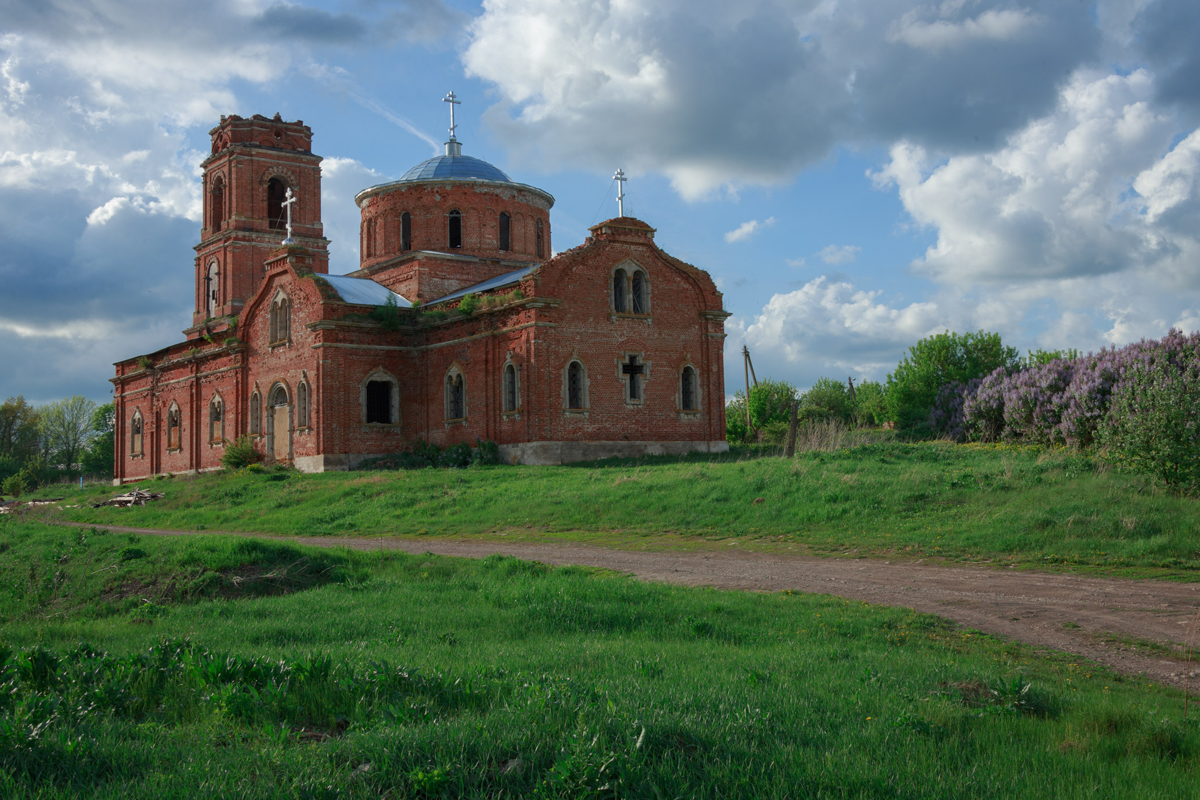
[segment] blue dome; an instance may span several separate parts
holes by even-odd
[[[458,155],[439,155],[415,166],[403,175],[397,182],[449,179],[472,179],[511,183],[511,179],[500,169],[482,160],[470,156]]]

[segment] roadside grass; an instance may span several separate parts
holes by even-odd
[[[644,583],[591,568],[558,568],[497,556],[478,561],[391,552],[331,554],[295,547],[276,561],[328,558],[354,574],[341,580],[268,596],[177,595],[148,612],[104,605],[110,589],[141,563],[169,573],[183,565],[218,573],[251,561],[238,540],[151,538],[117,544],[145,549],[95,585],[92,571],[120,552],[110,540],[122,537],[0,519],[0,545],[10,554],[62,575],[57,593],[34,601],[6,572],[0,590],[13,610],[0,622],[0,797],[1189,797],[1200,765],[1200,724],[1182,718],[1182,695],[1063,656],[953,627],[925,614],[817,595],[752,594]]]
[[[149,485],[167,492],[166,500],[135,508],[69,508],[57,513],[67,520],[145,527],[253,531],[306,535],[473,535],[515,531],[571,538],[576,534],[613,543],[653,542],[656,537],[697,541],[728,538],[799,546],[815,553],[979,560],[1056,569],[1094,568],[1117,574],[1145,574],[1145,570],[1193,580],[1200,565],[1200,501],[1165,493],[1143,476],[1118,473],[1089,455],[1024,446],[889,442],[836,451],[803,453],[790,461],[741,450],[730,454],[617,460],[559,467],[492,467],[462,470],[435,469],[401,472],[218,474],[153,482]],[[111,496],[112,488],[92,487],[67,493],[67,505]]]

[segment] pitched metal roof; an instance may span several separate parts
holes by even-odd
[[[539,265],[535,264],[484,281],[443,297],[431,301],[426,305],[432,305],[460,298],[468,294],[486,291],[517,283],[524,277],[533,271]]]
[[[394,299],[397,306],[403,308],[409,308],[412,304],[402,296],[395,293],[375,281],[365,278],[357,278],[341,275],[320,275],[334,289],[343,301],[351,304],[381,306],[387,305],[389,297]]]

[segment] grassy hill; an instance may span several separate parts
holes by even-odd
[[[1100,460],[1066,451],[1017,446],[882,443],[831,453],[807,453],[793,459],[757,458],[741,450],[724,456],[646,459],[560,467],[501,467],[312,475],[235,473],[153,482],[153,488],[167,492],[167,499],[143,508],[72,508],[61,513],[76,521],[198,530],[241,530],[307,535],[478,535],[500,532],[629,544],[680,546],[733,537],[761,545],[790,546],[818,553],[871,554],[890,557],[989,560],[1053,568],[1088,568],[1123,574],[1155,574],[1191,580],[1200,573],[1200,502],[1162,492],[1143,476],[1116,473]],[[110,496],[112,487],[94,487],[68,495],[71,505]]]

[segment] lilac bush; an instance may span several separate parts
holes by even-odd
[[[1004,440],[1043,444],[1064,444],[1079,448],[1102,444],[1117,462],[1155,474],[1170,484],[1200,488],[1200,333],[1188,335],[1172,329],[1167,336],[1072,358],[1054,358],[1043,363],[1029,362],[1021,370],[998,369],[980,380],[943,385],[931,412],[930,425],[938,432],[958,440],[991,441]]]

